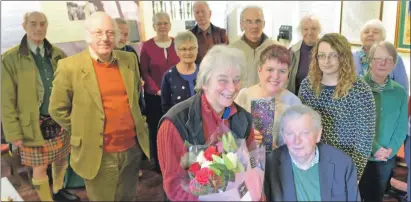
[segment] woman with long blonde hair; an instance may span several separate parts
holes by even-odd
[[[374,98],[370,88],[367,83],[356,75],[350,44],[344,36],[335,33],[331,33],[323,36],[317,43],[313,49],[311,62],[308,77],[302,81],[299,92],[299,96],[303,104],[310,106],[320,113],[323,125],[322,142],[333,146],[343,151],[347,154],[352,157],[358,169],[358,180],[361,179],[362,174],[372,149],[373,140],[375,133],[376,115]]]

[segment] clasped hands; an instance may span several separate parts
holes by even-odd
[[[381,147],[376,153],[375,151],[374,158],[375,156],[376,160],[383,161],[387,161],[389,156],[391,155],[392,151],[392,149],[391,148],[387,148]]]

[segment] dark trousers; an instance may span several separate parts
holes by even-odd
[[[405,157],[408,169],[408,174],[407,187],[407,191],[408,197],[407,201],[411,201],[410,191],[411,181],[410,177],[411,171],[411,166],[410,162],[411,160],[410,151],[411,147],[410,142],[411,140],[410,136],[407,136],[404,147],[405,151]]]
[[[159,173],[160,169],[160,168],[158,160],[157,149],[157,133],[159,121],[163,115],[161,105],[161,97],[159,96],[150,94],[145,92],[144,95],[145,102],[146,106],[146,111],[147,123],[149,128],[150,142],[150,154],[156,166],[156,169]]]
[[[392,171],[395,167],[396,163],[396,156],[386,161],[368,161],[361,180],[360,179],[359,188],[362,200],[366,202],[381,202],[383,198],[387,185],[388,181],[390,178]]]

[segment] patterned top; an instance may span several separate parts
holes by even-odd
[[[348,155],[351,156],[357,167],[358,179],[360,179],[372,150],[373,139],[375,135],[376,119],[375,103],[372,92],[368,84],[362,79],[358,77],[349,92],[345,97],[335,100],[333,96],[335,90],[335,86],[322,86],[322,90],[319,96],[316,98],[308,77],[302,81],[299,94],[302,103],[309,106],[321,114],[323,130],[321,140],[324,143],[335,147],[343,151]]]

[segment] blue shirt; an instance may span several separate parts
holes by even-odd
[[[198,68],[195,69],[197,70],[193,73],[188,75],[182,74],[180,74],[183,79],[189,82],[190,93],[192,97],[195,93],[194,92],[194,81],[196,78],[198,72]]]

